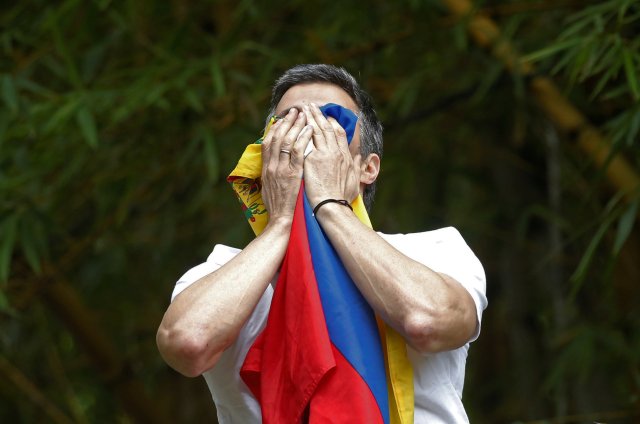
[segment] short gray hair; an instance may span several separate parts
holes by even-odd
[[[269,116],[274,115],[277,106],[286,91],[295,85],[321,82],[333,84],[345,91],[353,100],[359,109],[361,122],[360,152],[364,160],[370,153],[376,153],[381,159],[383,151],[383,127],[374,109],[372,100],[368,93],[361,88],[353,76],[343,68],[325,64],[302,64],[289,69],[278,78],[273,86],[270,107]],[[376,186],[376,181],[365,187],[363,198],[366,209],[370,212],[374,198]]]

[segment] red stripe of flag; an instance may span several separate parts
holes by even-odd
[[[296,206],[290,239],[273,297],[266,326],[249,351],[241,370],[241,376],[261,405],[264,424],[295,423],[300,422],[307,407],[310,423],[379,423],[383,422],[377,403],[369,388],[362,378],[330,341],[321,304],[311,257],[304,218],[303,203],[304,188],[301,187]]]

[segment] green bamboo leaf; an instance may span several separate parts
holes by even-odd
[[[22,90],[29,93],[35,94],[39,96],[46,97],[54,97],[55,93],[48,88],[32,80],[26,78],[22,78],[19,85]]]
[[[575,38],[568,40],[552,45],[537,51],[524,56],[522,59],[525,62],[533,62],[550,56],[561,51],[565,50],[578,44],[582,42],[582,38]]]
[[[144,97],[144,101],[145,101],[147,105],[153,105],[162,106],[162,103],[166,101],[163,96],[168,89],[167,84],[158,84],[151,89]]]
[[[638,81],[638,77],[635,68],[633,57],[631,53],[628,49],[623,49],[623,56],[625,73],[627,78],[627,81],[631,90],[634,100],[640,100],[640,87]]]
[[[270,47],[262,43],[257,42],[248,40],[246,41],[241,41],[235,46],[235,50],[253,53],[258,53],[267,57],[273,56],[274,52]]]
[[[556,63],[550,72],[552,74],[557,74],[561,70],[567,68],[576,55],[576,51],[570,50],[555,60]]]
[[[617,86],[608,90],[602,95],[601,99],[604,100],[610,100],[622,97],[627,97],[628,95],[628,86],[625,84],[621,84]]]
[[[596,34],[600,34],[604,31],[606,20],[604,20],[602,15],[597,14],[593,16],[593,21],[595,29]]]
[[[578,33],[584,29],[591,24],[590,20],[586,19],[576,19],[574,23],[568,26],[567,29],[562,32],[559,37],[561,39],[568,39],[572,36]]]
[[[204,111],[204,107],[200,99],[196,93],[192,90],[187,90],[184,92],[185,100],[190,107],[197,112],[201,113]]]
[[[48,19],[47,18],[49,28],[52,32],[54,44],[58,52],[63,59],[66,70],[66,77],[72,85],[78,89],[82,88],[82,83],[74,58],[71,53],[71,50],[66,43],[69,39],[63,36],[60,26],[61,26],[59,21],[60,17],[58,14],[50,13]],[[73,3],[68,1],[67,5]]]
[[[602,91],[605,86],[612,78],[617,71],[616,66],[610,66],[607,70],[600,78],[589,98],[592,102]]]
[[[626,143],[628,146],[632,146],[634,141],[637,139],[638,134],[640,130],[640,108],[636,108],[636,110],[630,112],[632,115],[630,122],[629,128],[627,132],[627,136]]]
[[[570,296],[573,300],[580,290],[583,284],[587,270],[591,264],[593,256],[596,250],[607,231],[615,219],[616,214],[609,214],[602,224],[601,224],[596,233],[590,242],[578,266],[570,278],[572,285]]]
[[[98,136],[93,116],[88,108],[89,107],[84,106],[79,109],[76,114],[76,119],[79,126],[84,137],[86,142],[92,147],[97,147],[98,143]]]
[[[623,214],[620,219],[618,223],[617,231],[614,243],[613,252],[614,255],[618,255],[618,254],[626,241],[632,230],[637,216],[640,199],[636,199],[635,201],[631,203],[627,209]]]
[[[583,69],[579,73],[578,77],[581,83],[588,78],[595,74],[594,70],[596,66],[601,62],[601,57],[606,51],[609,47],[604,43],[600,43],[598,39],[592,37],[587,44],[588,49],[589,53],[586,62],[583,67]]]
[[[593,68],[592,73],[597,74],[606,70],[608,71],[612,66],[613,63],[617,62],[620,55],[619,51],[621,44],[615,40],[619,37],[615,34],[614,36],[608,37],[603,41],[601,39],[601,44],[604,52]]]
[[[585,65],[589,58],[591,53],[590,49],[588,45],[584,45],[578,52],[571,65],[569,69],[569,80],[571,85],[572,85],[579,81],[579,75],[582,71],[584,69]]]
[[[224,95],[226,91],[226,88],[223,73],[218,59],[213,59],[211,66],[211,76],[213,84],[214,92],[216,97],[220,97]]]
[[[606,123],[606,127],[610,138],[613,145],[618,145],[624,138],[627,133],[626,128],[628,128],[628,118],[627,113],[622,113],[617,116]]]
[[[47,133],[53,132],[60,126],[64,124],[72,117],[74,113],[77,109],[79,104],[79,100],[75,97],[73,97],[65,104],[58,108],[52,115],[50,119],[45,122],[44,127],[44,132]]]
[[[23,219],[21,223],[20,242],[22,250],[28,263],[34,272],[39,274],[41,270],[40,257],[38,250],[39,241],[36,238],[37,236],[34,225]]]
[[[4,101],[12,114],[18,113],[18,96],[13,79],[10,75],[4,75],[2,78],[2,96]]]
[[[216,144],[214,137],[212,133],[206,130],[202,130],[201,135],[204,146],[203,145],[204,153],[204,158],[205,164],[210,182],[214,184],[218,181],[219,175],[219,157]]]
[[[592,21],[594,16],[598,16],[609,13],[610,14],[616,12],[619,5],[619,0],[615,0],[611,1],[607,1],[600,4],[597,4],[587,7],[576,13],[570,18],[574,21],[583,20]]]
[[[624,17],[626,13],[629,3],[627,2],[623,2],[623,3],[618,9],[617,17],[617,21],[618,25],[622,25],[624,21]]]
[[[504,71],[504,67],[496,61],[489,65],[487,70],[481,80],[479,86],[474,94],[472,101],[477,102],[484,100],[491,89],[498,80]]]
[[[4,221],[0,227],[0,283],[8,280],[10,269],[10,262],[14,248],[17,230],[18,216],[16,215],[12,215]]]

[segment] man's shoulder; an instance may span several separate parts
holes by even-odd
[[[401,233],[389,234],[378,232],[380,236],[392,244],[431,243],[435,244],[456,241],[464,241],[460,233],[455,227],[450,226],[433,230],[411,233]]]
[[[462,267],[469,270],[473,270],[475,275],[483,275],[482,267],[479,261],[458,230],[453,227],[446,227],[429,231],[404,234],[391,234],[377,233],[396,249],[407,256],[429,267],[438,272],[442,272],[449,275],[457,269]]]
[[[228,262],[242,250],[221,244],[216,244],[213,250],[205,262],[199,264],[191,268],[185,273],[180,278],[177,282],[172,293],[171,300],[172,301],[183,291],[198,280],[215,271]]]
[[[239,253],[240,253],[242,249],[237,248],[229,246],[222,244],[216,244],[207,259],[207,262],[213,263],[220,266],[223,265],[229,261]]]

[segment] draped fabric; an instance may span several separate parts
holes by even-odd
[[[303,181],[298,196],[289,243],[275,289],[266,326],[249,351],[241,370],[241,376],[261,405],[263,423],[323,422],[340,423],[413,423],[413,372],[406,353],[406,345],[401,336],[377,318],[356,287],[315,218],[305,194]],[[241,203],[246,216],[254,232],[259,235],[268,221],[268,214],[261,199],[259,178],[261,173],[260,140],[247,147],[236,168],[228,178]],[[333,116],[346,130],[348,141],[352,140],[357,119],[354,113],[338,105],[329,104],[320,108],[326,116]],[[361,222],[372,227],[360,196],[351,204]]]

